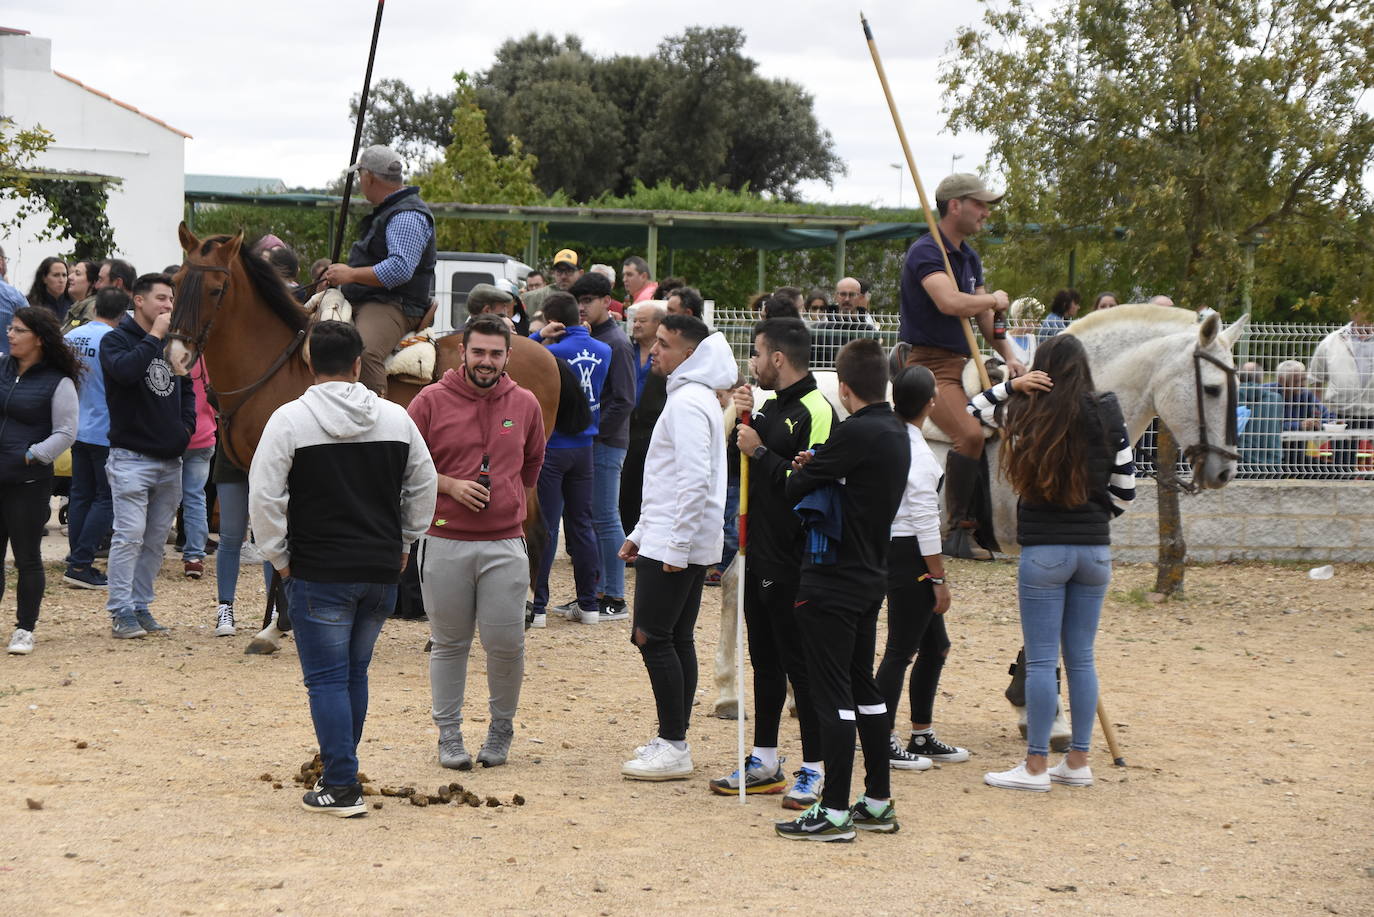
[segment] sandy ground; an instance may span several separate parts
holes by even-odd
[[[51,584],[32,657],[0,657],[0,912],[30,915],[75,913],[553,913],[723,912],[1008,914],[1021,912],[1263,914],[1374,913],[1374,747],[1370,663],[1374,648],[1374,567],[1341,566],[1333,580],[1312,583],[1296,565],[1192,568],[1186,599],[1156,606],[1143,600],[1152,568],[1119,566],[1097,645],[1104,697],[1124,745],[1128,768],[1111,767],[1104,748],[1095,756],[1096,787],[1026,795],[982,786],[982,772],[1009,766],[1023,751],[1001,692],[1018,642],[1013,565],[953,563],[952,651],[937,712],[941,735],[974,751],[971,762],[893,776],[902,831],[845,845],[789,844],[771,832],[782,812],[777,795],[738,800],[710,796],[705,781],[734,767],[735,723],[708,717],[720,591],[709,590],[699,632],[703,682],[691,736],[698,774],[690,781],[650,785],[622,780],[617,765],[654,732],[647,681],[624,622],[585,626],[557,619],[529,634],[527,675],[511,765],[461,774],[437,767],[422,623],[390,621],[378,642],[362,768],[376,784],[433,788],[455,780],[483,796],[525,796],[525,807],[412,806],[391,798],[363,819],[339,820],[302,812],[291,776],[316,749],[293,647],[272,657],[244,656],[250,625],[237,638],[213,638],[213,575],[190,583],[169,551],[155,611],[173,632],[130,642],[110,639],[101,595]],[[469,747],[485,733],[485,680],[479,652],[469,688]],[[240,619],[260,616],[261,580],[245,569],[240,582]],[[570,595],[570,573],[560,559],[553,595]],[[797,757],[794,720],[784,723],[784,754]]]

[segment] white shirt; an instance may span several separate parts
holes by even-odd
[[[917,426],[906,423],[910,444],[911,458],[905,491],[891,527],[891,537],[916,536],[922,556],[941,553],[942,546],[940,526],[939,491],[943,470]]]

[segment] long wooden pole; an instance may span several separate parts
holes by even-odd
[[[378,0],[368,59],[362,91],[360,96],[351,153],[348,160],[350,165],[357,161],[367,109],[370,86],[384,8],[384,0]],[[354,172],[348,171],[339,214],[338,223],[330,258],[331,263],[339,263],[346,228],[349,206],[354,180]]]
[[[1096,711],[1101,726],[1111,755],[1115,766],[1125,767],[1126,763],[1119,747],[1115,731],[1099,693]]]
[[[866,17],[861,13],[861,22],[874,65],[885,95],[910,173],[914,181],[930,232],[940,250],[945,269],[955,289],[959,289],[958,281],[953,271],[938,224],[922,184],[904,129],[901,118],[892,95],[872,32]],[[969,320],[960,319],[970,355],[974,360],[982,387],[986,390],[993,387],[982,359]]]

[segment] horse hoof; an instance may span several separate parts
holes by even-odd
[[[249,655],[269,655],[278,651],[279,647],[276,643],[263,639],[256,638],[244,649],[244,654]]]

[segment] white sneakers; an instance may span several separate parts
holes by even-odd
[[[8,653],[16,655],[27,655],[32,652],[34,645],[34,636],[32,632],[24,629],[15,629],[8,645]]]
[[[1092,786],[1094,781],[1090,767],[1086,765],[1077,769],[1069,767],[1066,756],[1060,763],[1047,770],[1052,782],[1062,785],[1084,787]]]
[[[1090,767],[1070,768],[1066,756],[1061,762],[1039,775],[1028,773],[1024,760],[1008,771],[986,773],[983,780],[987,785],[1002,788],[1036,792],[1049,792],[1053,783],[1070,786],[1084,787],[1093,786],[1093,779]]]
[[[987,785],[1002,788],[1036,792],[1048,792],[1051,788],[1051,779],[1048,772],[1037,775],[1033,775],[1026,770],[1025,763],[1023,760],[1010,770],[1002,772],[990,772],[985,774],[984,781]]]
[[[636,749],[636,756],[621,765],[621,775],[634,779],[652,781],[683,779],[691,776],[694,768],[689,747],[678,750],[665,740],[656,736],[647,744]]]
[[[236,635],[236,626],[234,612],[234,607],[232,603],[220,603],[217,608],[214,636],[220,637]]]

